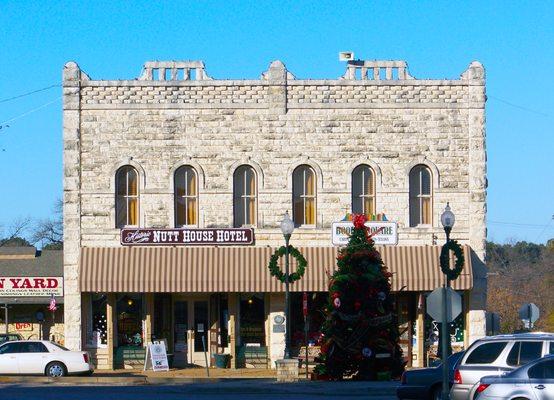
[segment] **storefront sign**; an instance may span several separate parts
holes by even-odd
[[[32,331],[33,329],[33,327],[31,323],[28,323],[24,322],[22,323],[15,323],[15,329],[18,331]]]
[[[192,229],[185,228],[181,229],[135,229],[125,228],[121,230],[120,243],[125,246],[141,245],[168,245],[172,246],[185,245],[249,245],[254,243],[254,230],[251,228],[222,228]]]
[[[0,277],[0,297],[15,297],[38,296],[63,296],[63,277]]]
[[[398,242],[398,238],[397,223],[388,221],[366,221],[365,226],[369,228],[369,233],[376,233],[372,238],[376,245],[396,245]],[[349,221],[342,221],[332,223],[332,241],[333,245],[347,245],[348,243],[349,237],[353,229],[353,223]]]
[[[144,370],[148,370],[150,367],[154,372],[159,371],[169,371],[169,368],[167,354],[165,343],[163,340],[159,342],[149,343],[147,349],[146,359],[145,361]]]

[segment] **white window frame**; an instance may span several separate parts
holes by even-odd
[[[317,226],[317,175],[315,171],[311,166],[306,164],[302,164],[295,168],[293,172],[292,182],[293,206],[292,204],[293,214],[293,218],[294,224],[298,227],[312,228]],[[299,198],[301,198],[303,202],[303,223],[296,223],[295,208],[295,173],[302,167],[302,189]],[[306,224],[306,199],[314,199],[314,224]],[[313,175],[314,179],[314,195],[308,195],[305,193],[306,183],[306,170],[310,170]]]
[[[195,168],[189,165],[185,165],[180,167],[175,171],[174,176],[174,217],[175,227],[179,228],[182,227],[197,227],[199,218],[199,197],[198,174]],[[181,225],[177,224],[177,209],[178,205],[177,200],[179,197],[185,201],[185,219],[187,219],[188,211],[188,199],[195,199],[195,208],[196,223],[192,224],[183,224]],[[185,195],[177,195],[177,191],[176,178],[177,174],[181,169],[185,170]],[[186,174],[190,171],[192,171],[195,180],[196,188],[196,195],[192,195],[188,194],[189,192],[187,175]]]
[[[352,177],[351,175],[352,183],[352,211],[354,214],[354,190],[355,184],[354,179],[354,175],[358,169],[362,168],[362,178],[360,183],[362,188],[361,193],[357,197],[362,199],[362,214],[370,216],[376,214],[376,202],[375,173],[372,167],[366,164],[359,164],[352,172]],[[369,194],[365,193],[365,187],[364,183],[366,170],[371,174],[371,178],[373,193]],[[365,209],[365,198],[369,198],[373,200],[373,210],[371,213],[367,213]]]
[[[140,204],[139,197],[140,193],[139,184],[139,176],[138,172],[134,166],[126,165],[119,168],[116,173],[115,191],[116,193],[116,209],[115,211],[116,227],[120,229],[127,227],[139,227],[140,211]],[[137,207],[137,224],[133,225],[129,224],[130,210],[129,205],[131,199],[136,199]],[[129,172],[132,171],[136,174],[137,194],[135,195],[129,195]],[[119,225],[119,221],[118,206],[120,201],[125,202],[126,206],[125,221],[127,222],[123,225]],[[127,170],[125,171],[125,194],[122,195],[118,193],[119,185],[120,174],[123,169]]]
[[[235,190],[236,184],[236,179],[242,179],[242,186],[242,190],[240,196],[233,192],[233,211],[234,227],[256,227],[258,222],[258,203],[257,205],[258,198],[257,194],[258,188],[258,177],[254,168],[249,165],[240,165],[235,171],[233,179],[233,191]],[[243,216],[246,217],[247,213],[247,209],[248,199],[254,199],[254,221],[250,224],[238,224],[235,208],[237,199],[240,203],[238,206],[242,208]],[[254,175],[254,187],[253,194],[246,194],[247,190],[247,185],[246,172],[249,171]]]
[[[416,196],[411,197],[411,187],[409,187],[409,227],[428,227],[432,226],[433,222],[433,175],[431,169],[427,165],[419,164],[414,166],[410,172],[410,176],[412,173],[417,173],[418,183],[418,191]],[[418,221],[416,225],[411,226],[411,202],[414,198],[419,204],[419,210]],[[424,199],[429,199],[430,217],[429,223],[422,223],[423,219],[423,207]],[[423,171],[428,172],[430,181],[429,183],[430,193],[428,194],[423,194],[423,182],[422,175]],[[411,176],[409,178],[409,183],[411,183]]]

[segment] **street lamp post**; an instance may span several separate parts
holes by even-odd
[[[289,215],[287,210],[280,225],[285,241],[286,250],[285,253],[285,347],[284,358],[289,360],[290,356],[290,321],[289,317],[290,311],[290,304],[289,281],[289,244],[290,238],[294,230],[294,224]]]
[[[448,357],[451,352],[451,348],[449,332],[449,323],[447,320],[447,313],[448,301],[447,296],[449,291],[446,289],[450,287],[450,281],[445,273],[445,284],[443,290],[443,300],[442,313],[441,330],[442,344],[441,348],[442,356],[443,377],[442,382],[442,399],[447,400],[449,397]],[[445,209],[441,216],[441,223],[443,226],[446,236],[446,243],[450,242],[450,234],[455,222],[455,214],[451,211],[448,201]]]

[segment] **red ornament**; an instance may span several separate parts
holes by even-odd
[[[354,225],[355,228],[360,229],[364,228],[364,225],[367,220],[366,216],[363,214],[353,214],[352,217],[352,221]]]
[[[337,309],[340,308],[341,304],[340,298],[338,297],[334,299],[333,304]]]
[[[336,298],[340,297],[340,292],[336,291],[331,294],[331,298],[335,299]]]
[[[361,307],[361,305],[360,301],[356,301],[354,304],[354,307],[357,312]]]

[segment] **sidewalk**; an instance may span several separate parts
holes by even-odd
[[[39,385],[66,386],[103,386],[107,385],[122,386],[154,385],[167,386],[176,386],[187,385],[187,393],[205,394],[261,394],[270,393],[274,394],[319,395],[328,395],[334,393],[340,393],[350,395],[366,395],[371,397],[394,396],[398,382],[370,382],[348,381],[336,382],[308,381],[303,379],[296,383],[276,383],[274,370],[248,369],[210,369],[210,377],[206,377],[206,370],[201,368],[193,368],[160,372],[133,370],[99,371],[91,376],[74,376],[59,378],[51,378],[39,376],[0,376],[0,385],[35,386]]]

